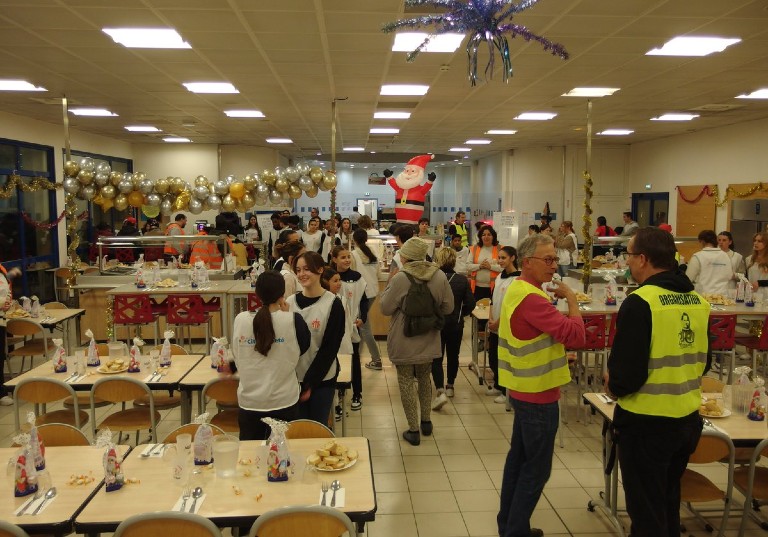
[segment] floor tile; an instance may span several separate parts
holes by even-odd
[[[410,494],[413,507],[413,512],[417,514],[422,513],[453,513],[457,512],[459,508],[453,491],[450,490],[444,491],[412,491]]]
[[[460,490],[454,491],[455,496],[459,506],[460,511],[487,511],[498,512],[499,508],[499,495],[494,488],[491,490]]]
[[[463,519],[460,513],[421,513],[415,515],[418,532],[419,537],[460,537],[469,536]]]
[[[451,489],[451,483],[448,478],[448,474],[442,471],[438,472],[420,472],[410,472],[406,473],[407,482],[410,491],[444,491]]]

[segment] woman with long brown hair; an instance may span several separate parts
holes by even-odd
[[[234,319],[232,351],[234,360],[232,369],[239,373],[238,399],[240,440],[266,440],[270,428],[260,420],[263,416],[288,421],[299,418],[299,405],[300,387],[297,377],[297,369],[301,355],[309,349],[311,337],[305,321],[299,314],[290,312],[284,298],[284,281],[281,275],[274,271],[266,271],[257,278],[255,291],[264,305],[256,312],[242,312]]]
[[[751,284],[754,291],[756,291],[760,288],[764,288],[768,287],[768,232],[757,232],[753,237],[753,249],[752,253],[746,260],[747,276]]]

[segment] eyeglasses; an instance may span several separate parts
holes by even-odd
[[[530,256],[527,258],[533,259],[537,259],[542,261],[546,264],[544,265],[550,266],[554,264],[558,261],[558,257],[542,257]]]

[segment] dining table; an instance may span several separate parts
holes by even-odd
[[[0,518],[14,523],[30,534],[51,534],[60,536],[72,533],[74,520],[88,501],[103,485],[104,470],[103,463],[104,448],[99,448],[92,446],[64,446],[60,447],[46,447],[45,458],[46,467],[38,477],[40,488],[56,487],[56,496],[37,514],[32,514],[35,508],[28,508],[22,516],[15,516],[14,512],[30,500],[33,496],[15,497],[13,493],[15,474],[12,470],[1,473],[0,482],[5,494],[0,494]],[[18,456],[20,448],[16,447],[0,448],[0,460],[13,463]],[[119,445],[115,448],[122,459],[130,450],[130,446]],[[79,484],[73,477],[84,476]]]
[[[54,337],[54,330],[61,325],[62,329],[62,338],[67,352],[71,354],[73,345],[72,339],[70,335],[70,323],[79,319],[85,313],[85,309],[81,308],[62,308],[58,309],[52,308],[48,309],[44,308],[38,317],[32,317],[28,315],[18,317],[14,317],[13,313],[6,315],[7,319],[11,319],[18,318],[32,321],[38,323],[45,328],[51,331],[51,337]],[[75,333],[79,336],[80,330],[76,328]]]
[[[219,527],[235,527],[248,529],[258,517],[272,510],[286,506],[316,505],[320,503],[322,483],[338,480],[344,492],[344,504],[336,506],[356,524],[359,533],[364,533],[364,524],[374,520],[377,509],[375,486],[369,443],[365,437],[347,437],[336,440],[350,450],[357,450],[358,457],[353,465],[341,470],[326,472],[317,470],[306,462],[308,456],[323,448],[329,439],[319,438],[288,440],[290,462],[287,481],[270,482],[267,478],[266,447],[264,441],[240,441],[235,475],[228,477],[217,476],[215,459],[212,465],[193,466],[186,479],[174,479],[174,457],[172,449],[169,456],[141,458],[141,453],[150,445],[140,445],[129,454],[122,466],[126,478],[138,482],[112,492],[100,489],[77,515],[75,521],[75,532],[89,534],[115,531],[120,522],[130,516],[152,511],[168,511],[182,506],[179,501],[184,488],[201,488],[203,495],[195,512],[211,520]],[[186,505],[187,510],[191,509],[190,501]]]

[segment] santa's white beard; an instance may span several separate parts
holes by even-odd
[[[406,176],[404,172],[401,172],[397,177],[396,182],[399,187],[403,189],[408,189],[413,188],[420,185],[424,177],[424,173],[420,172],[417,176]]]

